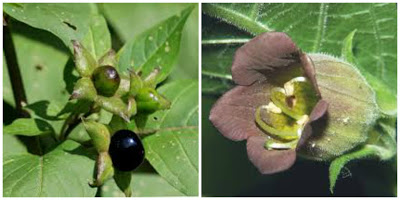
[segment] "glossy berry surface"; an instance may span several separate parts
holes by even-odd
[[[111,137],[111,141],[109,151],[113,163],[113,167],[121,171],[131,171],[137,168],[141,164],[144,159],[145,154],[143,146],[141,141],[139,137],[133,132],[129,130],[119,130]]]
[[[106,65],[107,66],[101,66],[95,69],[92,75],[92,80],[97,91],[97,93],[103,96],[110,97],[114,95],[118,88],[120,84],[120,78],[118,73],[114,67]]]

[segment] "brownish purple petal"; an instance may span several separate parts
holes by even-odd
[[[311,112],[309,121],[305,126],[302,134],[297,144],[297,150],[300,150],[309,138],[311,137],[312,133],[312,128],[311,124],[315,121],[319,119],[324,115],[326,114],[328,107],[328,103],[325,101],[321,99],[322,100],[319,100]]]
[[[263,147],[267,139],[265,136],[253,136],[248,138],[247,143],[247,152],[249,160],[253,163],[262,174],[270,174],[278,172],[283,171],[291,167],[294,163],[296,159],[296,152],[294,149],[286,150],[267,150]]]
[[[299,56],[299,50],[291,39],[287,34],[280,32],[270,32],[268,33],[264,33],[254,38],[245,44],[236,51],[232,67],[232,77],[235,82],[240,85],[250,85],[257,81],[262,81],[266,80],[268,76],[273,76],[278,71],[288,71],[288,68],[296,66],[300,63]]]
[[[266,83],[257,83],[250,86],[237,86],[226,93],[216,102],[211,110],[209,119],[222,135],[232,140],[238,141],[246,139],[250,136],[259,135],[265,135],[256,125],[254,115],[256,108],[262,105],[268,104],[269,100],[269,91],[272,86]]]
[[[312,60],[309,56],[304,53],[301,53],[300,56],[301,64],[303,68],[305,76],[310,80],[313,86],[315,91],[320,98],[321,94],[319,90],[315,75],[315,69],[314,64]]]

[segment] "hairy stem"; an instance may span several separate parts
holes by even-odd
[[[8,25],[4,25],[6,26],[3,26],[3,43],[4,41],[3,48],[4,54],[6,61],[9,74],[15,103],[18,114],[23,117],[29,117],[29,116],[28,112],[24,111],[23,108],[27,103],[27,100],[25,91],[21,75],[20,69],[18,63],[14,45],[10,30]]]

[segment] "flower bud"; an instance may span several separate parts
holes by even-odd
[[[110,97],[114,95],[118,88],[120,84],[120,78],[118,73],[114,67],[110,66],[100,66],[94,70],[92,77],[92,80],[97,91],[99,95]]]
[[[70,98],[71,99],[82,99],[86,100],[93,101],[97,95],[96,89],[95,88],[90,78],[83,77],[78,80],[75,85],[74,88],[73,92]]]
[[[97,65],[96,61],[92,56],[89,51],[82,46],[78,41],[74,40],[72,40],[74,51],[74,61],[75,59],[76,68],[81,77],[89,77],[91,76],[93,71],[96,67]]]
[[[150,113],[152,113],[158,110],[168,109],[170,106],[170,102],[164,97],[158,93],[155,89],[146,87],[139,90],[137,96],[136,94],[135,99],[137,104],[137,108],[139,112]]]
[[[104,125],[100,123],[93,121],[87,121],[84,119],[82,119],[83,124],[91,139],[94,146],[99,153],[103,152],[107,152],[110,144],[110,133],[107,127]]]
[[[110,50],[104,55],[100,58],[98,64],[99,62],[99,66],[103,66],[107,65],[112,66],[116,66],[117,62],[116,63],[115,52],[112,48],[111,50]]]

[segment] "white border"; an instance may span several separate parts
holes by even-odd
[[[199,100],[198,98],[199,106],[199,153],[199,197],[134,197],[137,198],[145,198],[150,200],[155,199],[174,199],[179,198],[200,199],[201,194],[202,184],[202,164],[201,160],[202,156],[202,150],[201,152],[202,142],[201,134],[202,126],[202,104],[201,97],[202,99],[201,87],[202,83],[201,76],[201,66],[202,62],[201,55],[202,55],[201,50],[202,49],[201,42],[202,33],[201,30],[201,21],[202,23],[201,14],[201,3],[269,3],[321,3],[321,0],[307,0],[289,1],[282,0],[278,1],[268,0],[237,1],[233,0],[228,1],[216,0],[169,0],[153,0],[149,1],[123,0],[114,1],[110,0],[101,1],[89,0],[82,1],[78,0],[61,1],[35,0],[37,1],[27,0],[14,1],[6,0],[1,3],[8,2],[15,2],[21,3],[25,2],[58,3],[82,3],[86,2],[93,3],[199,3],[198,7],[199,11],[199,55],[198,60],[199,64],[198,66],[199,72],[198,76],[199,80]],[[346,0],[348,1],[340,0],[332,0],[327,3],[378,3],[378,1],[364,0],[363,1],[357,0]],[[3,75],[3,71],[1,71],[1,97],[3,97],[3,83],[2,79]],[[3,181],[0,181],[0,195],[2,198],[3,194],[2,187]],[[399,0],[387,0],[383,2],[399,3]],[[231,198],[223,198],[226,199],[254,199],[249,197],[239,198]],[[3,147],[0,151],[1,153],[0,157],[2,163],[3,159]],[[3,169],[2,164],[0,168],[1,178],[3,174]],[[212,199],[217,197],[202,197],[201,199]],[[298,199],[294,198],[281,197],[278,199]],[[3,144],[3,139],[4,138],[0,137],[0,144]],[[0,109],[3,114],[3,104],[1,104]],[[350,198],[353,199],[365,199],[365,197],[360,197],[358,198]],[[400,19],[398,12],[397,19],[397,24]],[[400,53],[397,49],[397,57],[400,57]],[[398,78],[400,73],[397,69],[397,76]],[[397,93],[399,93],[400,89],[398,86],[397,89]],[[0,116],[1,120],[3,121],[3,115]],[[87,199],[97,199],[94,197],[92,198],[84,198]],[[44,199],[42,198],[29,198],[32,199]],[[116,199],[114,198],[101,198],[104,199]],[[1,127],[1,133],[3,133],[3,127]],[[397,193],[399,193],[399,187],[397,187]],[[397,42],[397,46],[399,46],[399,39]],[[399,99],[397,99],[397,103],[399,106]],[[399,128],[400,122],[398,122],[397,126]],[[314,199],[325,199],[320,197]],[[63,198],[66,199],[76,199],[74,198]],[[370,199],[380,199],[378,198],[367,198]],[[1,45],[3,45],[3,41],[1,39]],[[399,169],[399,166],[397,162],[397,169]],[[22,198],[12,198],[15,199],[24,199]],[[399,34],[397,33],[397,39]],[[399,68],[399,64],[396,66]],[[344,199],[350,199],[349,197]],[[1,4],[1,9],[3,6]],[[3,57],[1,59],[3,62]],[[274,197],[268,197],[270,198],[274,198]],[[263,197],[264,198],[269,198],[267,197]]]

